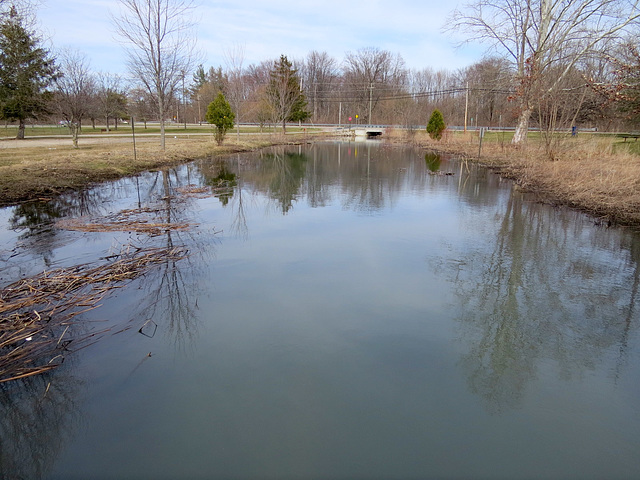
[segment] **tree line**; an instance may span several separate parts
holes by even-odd
[[[127,48],[129,77],[126,81],[115,74],[93,72],[88,59],[80,51],[64,50],[54,55],[44,47],[34,25],[34,10],[26,0],[18,3],[0,0],[0,116],[19,125],[18,138],[24,135],[24,123],[31,119],[58,118],[71,128],[75,145],[83,122],[117,125],[119,120],[134,117],[138,122],[160,121],[163,147],[165,122],[198,123],[215,118],[208,114],[210,104],[222,96],[234,116],[222,115],[225,132],[242,122],[285,127],[288,122],[352,125],[359,123],[399,125],[410,129],[425,126],[434,110],[441,112],[448,125],[515,129],[514,144],[523,142],[531,125],[552,139],[552,133],[575,126],[607,130],[637,127],[640,116],[640,56],[635,45],[640,18],[637,0],[472,0],[451,14],[445,25],[449,30],[462,33],[468,41],[483,41],[489,46],[486,58],[459,70],[409,69],[401,55],[371,46],[347,53],[339,60],[322,51],[312,51],[305,58],[291,59],[285,55],[245,66],[243,47],[235,46],[225,52],[225,65],[205,67],[197,58],[193,17],[195,5],[191,0],[118,0],[119,14],[113,18],[114,27]]]

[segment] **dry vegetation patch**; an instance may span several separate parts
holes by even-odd
[[[169,136],[164,153],[160,148],[157,137],[141,137],[136,142],[135,156],[131,138],[123,137],[108,139],[80,139],[80,148],[74,149],[69,139],[50,139],[26,140],[22,143],[0,142],[0,206],[43,197],[49,197],[70,189],[78,189],[93,183],[118,178],[144,171],[174,166],[192,160],[255,150],[269,145],[294,141],[298,137],[242,136],[239,142],[231,140],[219,147],[207,136],[175,137]]]
[[[531,139],[525,147],[515,147],[506,142],[496,140],[483,142],[481,154],[477,132],[449,134],[440,142],[431,141],[426,134],[420,132],[414,136],[414,143],[423,147],[460,156],[483,164],[498,171],[501,175],[513,179],[520,187],[537,194],[540,200],[549,203],[567,205],[587,212],[602,221],[640,228],[640,157],[632,153],[613,150],[617,139],[610,137],[584,136],[562,138],[554,143],[554,159],[551,160],[540,140]]]
[[[184,258],[188,254],[184,248],[152,248],[138,249],[132,248],[120,254],[108,257],[102,265],[82,265],[51,270],[13,283],[0,291],[0,383],[43,373],[60,365],[68,352],[76,351],[90,344],[96,336],[107,331],[84,333],[75,320],[75,316],[97,307],[99,302],[111,291],[122,286],[128,281],[146,273],[159,264]]]
[[[87,216],[61,219],[56,222],[56,227],[61,229],[88,232],[103,232],[116,231],[133,232],[155,236],[171,231],[182,231],[190,229],[194,224],[186,222],[157,222],[158,214],[162,212],[163,208],[159,206],[157,207],[147,207],[136,209],[128,209],[109,215],[101,217],[91,217]]]

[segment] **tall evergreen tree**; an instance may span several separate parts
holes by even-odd
[[[54,59],[50,55],[48,51],[40,46],[40,40],[26,28],[24,18],[20,16],[16,10],[12,8],[7,15],[0,20],[0,118],[19,121],[17,139],[24,139],[25,121],[30,118],[37,118],[42,114],[47,113],[52,94],[47,88],[54,81],[58,74]]]
[[[303,121],[310,117],[310,113],[306,110],[307,102],[304,95],[301,90],[300,81],[296,70],[289,61],[286,56],[281,55],[280,59],[275,62],[270,72],[270,77],[266,92],[267,99],[275,115],[275,121],[282,124],[283,132],[286,132],[286,121]]]

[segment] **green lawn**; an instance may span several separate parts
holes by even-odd
[[[632,139],[626,140],[628,141],[620,140],[613,143],[615,153],[616,152],[622,152],[627,151],[636,155],[640,155],[640,140],[636,141]]]

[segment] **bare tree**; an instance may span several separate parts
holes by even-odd
[[[128,97],[129,110],[131,114],[136,122],[143,122],[145,130],[147,127],[147,123],[150,118],[155,116],[154,110],[150,108],[152,103],[149,97],[150,96],[147,89],[137,88],[130,91]]]
[[[165,117],[169,114],[172,98],[176,95],[185,72],[192,71],[196,61],[194,52],[195,44],[194,22],[191,16],[194,6],[193,0],[117,0],[121,8],[120,17],[113,17],[117,32],[129,45],[128,54],[129,60],[128,64],[131,74],[151,94],[156,105],[161,127],[161,147],[165,149]]]
[[[425,124],[434,109],[440,110],[447,122],[454,124],[463,124],[464,102],[460,106],[461,87],[455,74],[447,70],[434,70],[429,67],[419,71],[414,71],[409,74],[408,85],[415,100],[416,122]]]
[[[121,85],[121,79],[118,75],[105,73],[100,73],[98,76],[97,97],[98,103],[97,108],[100,116],[105,119],[107,132],[110,129],[109,120],[114,118],[114,123],[117,128],[117,119],[125,113],[127,101],[125,92]]]
[[[469,114],[473,116],[480,125],[491,127],[501,123],[501,115],[509,110],[508,99],[511,92],[513,73],[508,62],[500,57],[485,58],[461,71],[460,84],[466,86]]]
[[[345,57],[344,68],[344,80],[347,87],[350,91],[349,96],[355,99],[360,112],[368,112],[368,122],[372,123],[372,112],[382,97],[396,94],[405,87],[408,73],[404,61],[400,55],[370,47],[361,49],[354,53],[348,52]]]
[[[39,2],[38,0],[0,0],[0,17],[8,15],[11,10],[13,10],[21,16],[30,28],[34,28],[35,18],[35,12]]]
[[[334,90],[337,84],[336,80],[338,75],[337,62],[325,52],[312,51],[307,56],[304,63],[300,69],[306,95],[310,100],[312,104],[312,113],[313,119],[317,122],[324,112],[325,120],[328,116],[328,111],[329,103],[334,95]]]
[[[503,53],[513,62],[516,71],[515,96],[518,102],[519,116],[513,142],[517,145],[526,139],[529,121],[534,109],[534,102],[541,97],[557,93],[565,78],[581,60],[597,52],[598,47],[621,34],[624,28],[639,17],[638,0],[473,0],[462,9],[455,11],[449,21],[449,28],[470,33],[468,41],[477,40],[490,42],[495,49]]]
[[[247,89],[245,79],[243,66],[245,53],[245,49],[243,45],[236,44],[224,52],[224,56],[227,69],[228,89],[227,96],[235,114],[237,138],[239,141],[241,114],[241,107],[247,97]]]
[[[600,107],[607,109],[609,121],[617,117],[629,127],[636,129],[640,123],[640,51],[637,46],[636,38],[630,38],[607,58],[608,75],[603,72],[595,72],[590,75],[590,86],[600,98]]]
[[[82,123],[82,119],[88,115],[92,105],[92,101],[96,88],[95,80],[89,69],[89,62],[86,56],[76,50],[66,49],[59,56],[61,77],[55,80],[56,88],[55,95],[57,112],[63,117],[70,129],[73,139],[73,146],[78,149],[78,137]]]

